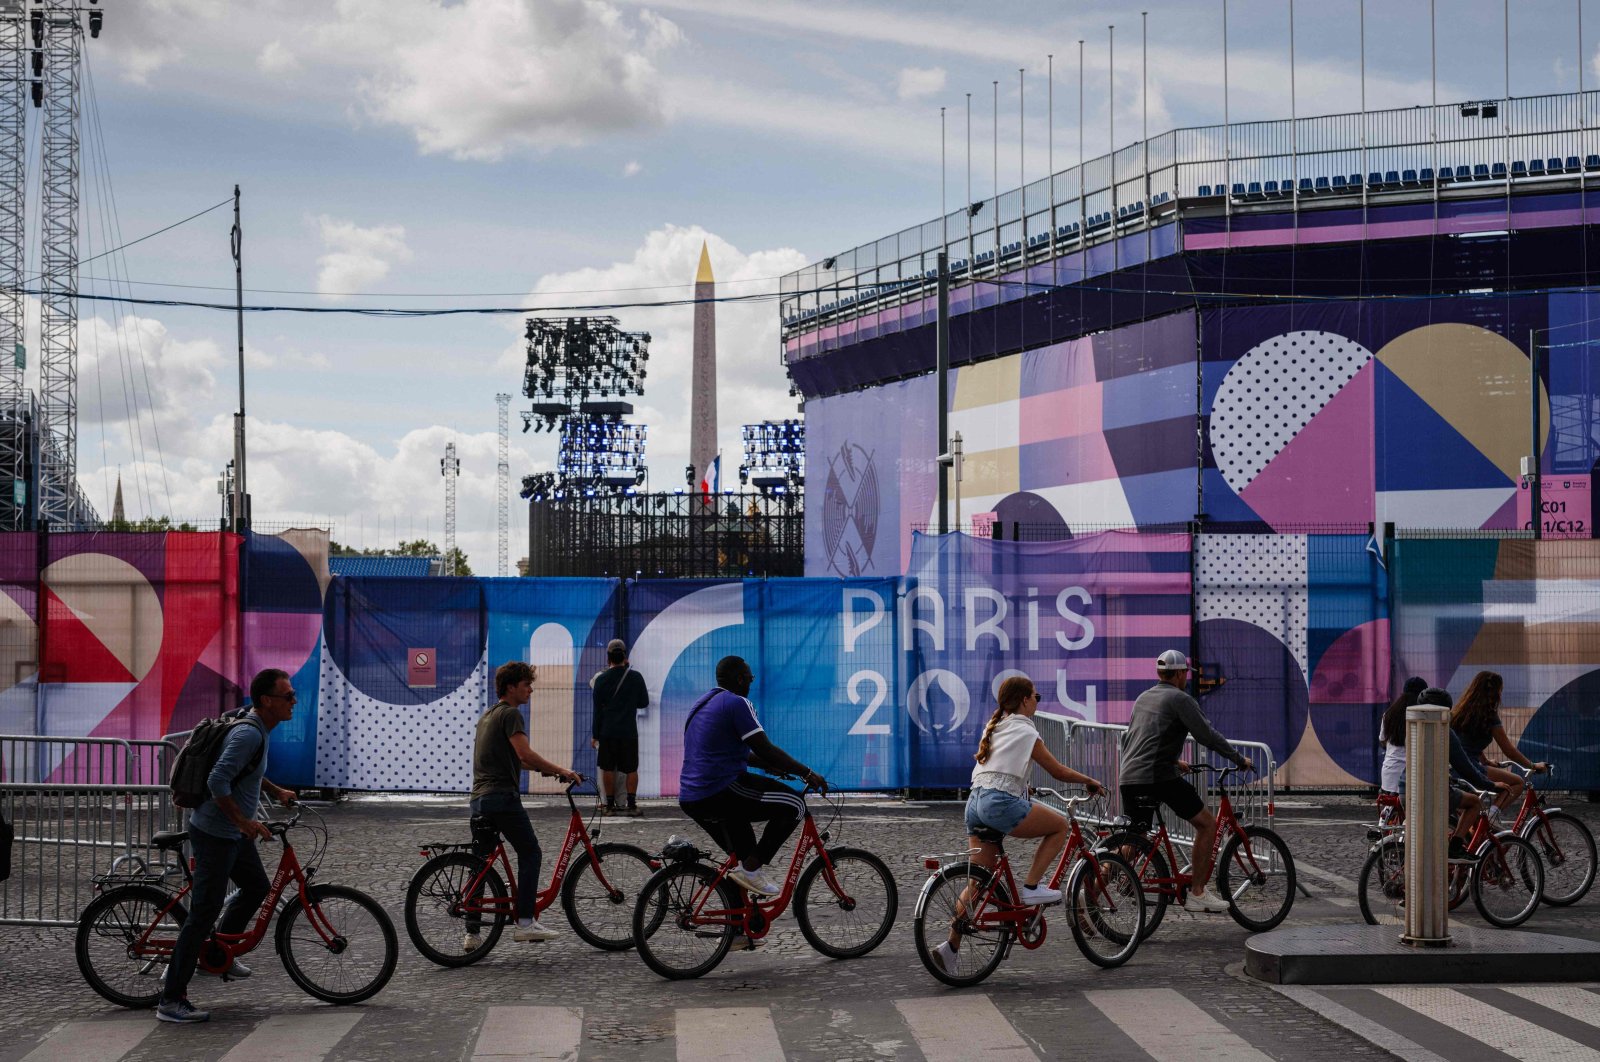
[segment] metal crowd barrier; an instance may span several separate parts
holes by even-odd
[[[72,926],[93,895],[93,878],[108,873],[139,873],[167,858],[149,846],[151,835],[180,826],[167,783],[177,746],[168,741],[0,735],[0,811],[15,829],[11,877],[0,884],[0,924]]]
[[[71,927],[93,896],[93,878],[106,873],[138,873],[161,864],[163,855],[148,846],[151,835],[176,826],[168,786],[28,784],[0,783],[0,807],[15,829],[11,876],[0,884],[0,923]]]
[[[1121,741],[1127,726],[1115,724],[1091,723],[1051,713],[1037,712],[1033,717],[1047,748],[1064,765],[1103,782],[1109,789],[1104,811],[1086,814],[1080,810],[1079,818],[1103,826],[1123,814],[1119,786],[1121,770]],[[1241,822],[1272,826],[1274,812],[1276,764],[1269,746],[1258,742],[1229,741],[1231,745],[1255,764],[1256,771],[1246,777],[1232,776],[1228,789],[1236,816]],[[1172,842],[1183,847],[1193,846],[1193,825],[1168,813],[1163,816]],[[1191,741],[1186,743],[1182,758],[1187,762],[1226,766],[1228,761]],[[1214,810],[1217,802],[1212,776],[1204,773],[1193,777],[1196,787]]]

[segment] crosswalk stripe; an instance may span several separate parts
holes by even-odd
[[[1386,1026],[1352,1010],[1328,995],[1302,986],[1273,984],[1268,986],[1281,994],[1407,1062],[1450,1062],[1445,1057],[1425,1048]]]
[[[732,1008],[681,1008],[676,1011],[676,1057],[682,1062],[784,1062],[785,1057],[768,1007],[736,1007]]]
[[[1592,1026],[1600,1027],[1600,996],[1581,988],[1566,986],[1528,987],[1518,986],[1501,986],[1501,990],[1563,1014]]]
[[[577,1058],[582,1038],[582,1009],[573,1007],[529,1006],[489,1006],[473,1049],[472,1059],[500,1062],[528,1062],[552,1060],[571,1062]]]
[[[1434,987],[1390,986],[1375,989],[1378,993],[1444,1026],[1454,1029],[1491,1048],[1524,1062],[1578,1062],[1593,1059],[1593,1049],[1503,1011],[1497,1010],[1454,989]]]
[[[1021,1036],[986,995],[945,996],[894,1001],[928,1062],[957,1062],[977,1058],[1002,1062],[1036,1062],[1037,1057]]]
[[[1233,1062],[1270,1062],[1269,1058],[1206,1013],[1174,989],[1127,989],[1112,991],[1092,991],[1084,993],[1091,1003],[1114,1022],[1157,1062],[1191,1062],[1210,1059]]]
[[[361,1019],[361,1013],[337,1012],[333,1013],[305,1013],[272,1016],[258,1025],[242,1040],[223,1056],[221,1062],[321,1062]]]
[[[155,1029],[157,1022],[152,1015],[142,1015],[136,1018],[120,1018],[112,1020],[74,1022],[67,1024],[25,1056],[22,1062],[115,1062],[135,1047]]]

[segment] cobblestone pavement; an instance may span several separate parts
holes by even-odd
[[[1370,1039],[1351,1031],[1367,1013],[1425,1030],[1403,1044],[1432,1044],[1433,1057],[1579,1057],[1600,1047],[1600,994],[1581,988],[1535,998],[1481,987],[1432,997],[1323,994],[1315,1010],[1240,973],[1247,934],[1226,916],[1171,916],[1125,968],[1102,972],[1081,958],[1062,922],[1039,951],[1016,951],[989,981],[974,989],[951,991],[931,979],[916,958],[909,927],[926,854],[961,846],[960,804],[853,799],[832,841],[876,850],[896,872],[901,901],[895,932],[872,956],[849,962],[828,961],[808,948],[788,913],[761,950],[735,954],[699,981],[667,982],[653,975],[633,954],[591,951],[568,930],[548,944],[513,944],[507,935],[486,961],[461,971],[437,968],[414,952],[402,926],[405,885],[420,863],[418,841],[466,839],[464,807],[454,801],[355,799],[325,808],[332,842],[318,878],[353,884],[375,895],[390,912],[400,936],[400,968],[387,988],[366,1006],[330,1009],[294,988],[268,945],[250,957],[256,975],[244,982],[197,981],[191,995],[215,1015],[206,1027],[157,1026],[150,1014],[121,1011],[95,996],[76,971],[70,930],[0,926],[0,1062],[28,1057],[130,1059],[208,1058],[459,1059],[478,1057],[558,1057],[575,1048],[584,1059],[746,1058],[887,1059],[1009,1057],[1360,1059],[1390,1056]],[[1311,895],[1298,897],[1288,924],[1338,924],[1357,920],[1353,885],[1365,853],[1370,803],[1352,798],[1306,796],[1281,799],[1276,820]],[[606,821],[602,836],[656,850],[672,833],[703,839],[672,805],[651,803],[641,819]],[[1542,908],[1525,928],[1600,940],[1600,894],[1570,909]],[[1439,1020],[1464,998],[1501,1017],[1471,1034],[1451,1033]],[[527,801],[548,854],[561,835],[566,809],[547,797]],[[1556,1029],[1555,1053],[1543,1055],[1517,1023]],[[1578,799],[1566,805],[1600,831],[1600,810]],[[1469,904],[1462,920],[1480,925]],[[558,908],[547,915],[565,928]]]

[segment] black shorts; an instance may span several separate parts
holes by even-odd
[[[1189,821],[1206,807],[1204,801],[1192,785],[1181,778],[1154,783],[1120,786],[1123,814],[1130,818],[1136,828],[1142,831],[1150,829],[1158,805],[1165,804],[1183,821]]]
[[[601,738],[597,755],[597,764],[599,771],[633,773],[639,769],[639,751],[637,734],[625,737],[615,738]]]

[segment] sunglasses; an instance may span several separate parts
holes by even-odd
[[[278,699],[293,703],[297,703],[297,692],[292,690],[286,694],[276,694],[276,693],[265,695],[274,697]]]

